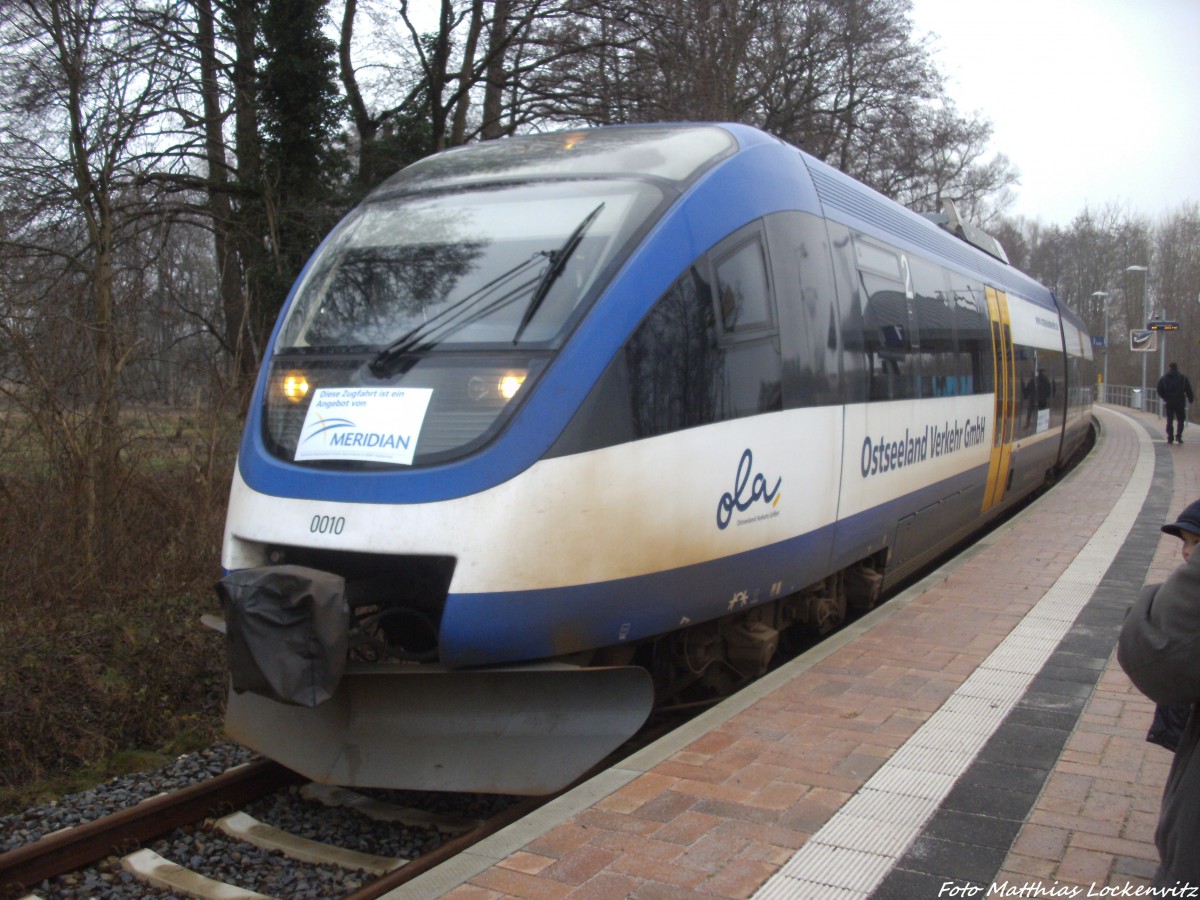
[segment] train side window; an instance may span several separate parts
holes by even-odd
[[[1067,367],[1062,351],[1042,348],[1036,351],[1036,364],[1037,374],[1035,384],[1031,393],[1031,398],[1039,413],[1044,416],[1049,411],[1049,428],[1059,428],[1064,422],[1064,411],[1065,401],[1063,379]]]
[[[762,224],[757,222],[738,232],[699,259],[665,292],[625,346],[634,434],[638,437],[648,437],[709,423],[782,409],[782,365]]]
[[[644,438],[719,421],[723,418],[724,352],[718,343],[711,286],[702,265],[693,265],[666,291],[628,341],[624,350],[631,407],[632,431],[637,438]]]
[[[1017,385],[1020,395],[1020,412],[1018,416],[1016,433],[1018,437],[1029,436],[1061,425],[1063,420],[1063,398],[1061,394],[1061,383],[1064,366],[1063,356],[1060,351],[1017,345],[1014,349]]]
[[[715,258],[714,268],[717,288],[716,296],[722,329],[728,334],[735,335],[772,328],[774,324],[770,302],[771,294],[762,239],[756,234]]]
[[[868,400],[871,368],[866,353],[862,289],[859,283],[854,255],[854,243],[850,230],[839,222],[826,221],[839,317],[839,330],[842,337],[841,376],[842,395],[846,403],[862,403]]]
[[[854,242],[858,269],[858,280],[865,299],[863,341],[870,373],[870,400],[910,399],[916,396],[917,365],[914,356],[914,326],[910,313],[912,290],[907,267],[899,253],[856,235]]]
[[[1036,433],[1038,429],[1038,398],[1039,390],[1037,381],[1038,351],[1034,348],[1014,343],[1013,353],[1016,383],[1021,399],[1021,410],[1017,418],[1014,433],[1017,438],[1026,437]]]
[[[1067,416],[1069,420],[1082,413],[1086,413],[1091,404],[1095,402],[1095,386],[1096,382],[1093,361],[1085,356],[1070,356],[1068,363],[1068,381],[1071,387],[1068,399],[1068,407]]]
[[[954,324],[954,313],[945,269],[921,259],[909,257],[909,263],[915,296],[914,304],[920,350],[921,397],[955,396],[962,392],[957,370],[957,347]]]
[[[729,236],[709,254],[715,287],[716,316],[721,333],[721,345],[724,350],[722,404],[722,418],[738,418],[782,409],[782,374],[781,351],[777,330],[773,295],[762,222],[755,222]]]
[[[811,407],[840,402],[841,339],[838,298],[831,261],[831,247],[825,221],[809,213],[786,212],[767,217],[765,221],[783,363],[783,399],[785,408]]]
[[[994,374],[992,355],[992,342],[989,317],[987,313],[984,287],[982,283],[973,281],[965,276],[952,272],[950,277],[951,283],[951,299],[953,306],[958,354],[956,369],[960,394],[987,394],[993,391]]]

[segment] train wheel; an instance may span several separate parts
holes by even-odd
[[[831,592],[814,596],[809,599],[807,622],[819,635],[826,635],[837,629],[845,620],[847,607],[845,593],[838,588]]]

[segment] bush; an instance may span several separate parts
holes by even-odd
[[[226,674],[223,637],[199,624],[201,613],[220,611],[211,583],[219,576],[220,541],[238,430],[236,417],[213,414],[201,430],[195,419],[163,412],[142,414],[130,426],[131,439],[123,461],[123,481],[111,545],[118,555],[102,568],[117,575],[100,576],[80,556],[69,535],[73,498],[36,463],[36,451],[27,435],[18,436],[10,418],[0,448],[0,646],[0,787],[17,789],[85,767],[95,768],[121,752],[172,748],[219,734]]]

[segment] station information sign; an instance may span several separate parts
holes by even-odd
[[[1151,330],[1130,330],[1130,350],[1136,352],[1154,352],[1157,348],[1157,333]]]

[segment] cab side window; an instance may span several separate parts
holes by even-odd
[[[771,280],[763,231],[759,222],[740,230],[720,244],[711,254],[716,286],[717,313],[725,359],[723,394],[726,418],[735,418],[783,409],[781,355]]]
[[[667,290],[626,344],[625,355],[635,436],[648,437],[700,425],[782,409],[782,369],[771,279],[761,224],[755,223],[736,232],[698,260]]]
[[[663,434],[720,420],[724,362],[723,353],[718,345],[711,286],[701,267],[693,264],[664,294],[626,344],[624,351],[634,436],[641,438]]]
[[[723,330],[728,334],[740,335],[772,327],[770,288],[761,238],[755,236],[737,246],[715,261],[718,302]]]

